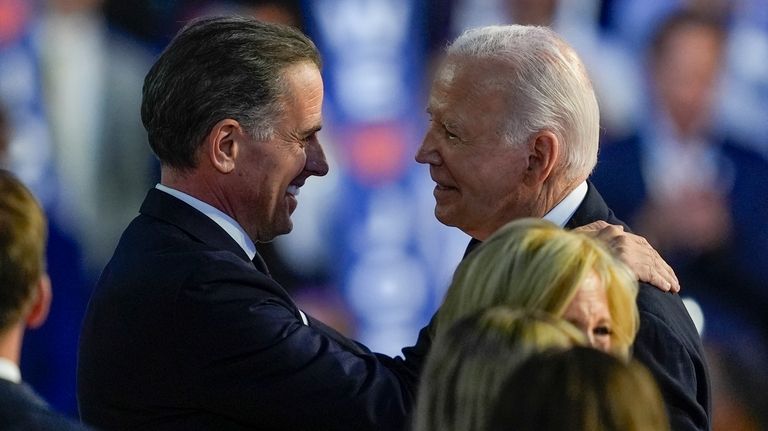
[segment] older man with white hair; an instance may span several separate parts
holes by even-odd
[[[523,217],[542,217],[567,228],[598,222],[627,226],[616,218],[588,178],[597,161],[599,134],[599,109],[592,85],[584,67],[574,50],[551,30],[541,27],[513,26],[492,26],[467,31],[451,44],[433,83],[427,110],[432,123],[416,156],[418,163],[428,164],[434,183],[435,215],[444,224],[457,227],[473,237],[469,250],[508,222]],[[710,426],[710,393],[708,372],[700,338],[679,296],[642,284],[637,299],[641,323],[634,347],[634,356],[649,368],[660,385],[674,430],[707,430]],[[621,239],[645,241],[640,237],[628,236]],[[644,279],[657,279],[661,277],[657,272]]]

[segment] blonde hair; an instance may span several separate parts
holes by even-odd
[[[35,284],[45,273],[45,249],[47,234],[47,222],[42,209],[30,191],[8,171],[0,169],[0,334],[19,321],[33,298]]]
[[[461,431],[484,430],[488,420],[488,407],[496,398],[504,378],[512,373],[517,366],[534,353],[553,348],[563,349],[586,344],[586,339],[580,331],[567,322],[542,312],[531,310],[516,310],[502,306],[482,310],[458,321],[436,338],[425,365],[420,384],[414,424],[414,431]]]
[[[513,429],[519,431],[665,431],[670,428],[660,392],[651,374],[640,364],[634,361],[625,362],[595,349],[576,347],[567,351],[542,353],[531,356],[512,373],[501,386],[498,396],[489,407],[491,411],[488,422],[490,431]]]
[[[497,305],[536,309],[561,317],[580,287],[583,280],[594,271],[605,289],[612,320],[611,346],[614,353],[627,357],[639,325],[639,319],[636,305],[637,283],[629,269],[596,240],[584,234],[566,231],[547,221],[539,219],[521,219],[507,224],[493,235],[459,265],[437,316],[436,330],[439,334],[460,318],[488,306]]]

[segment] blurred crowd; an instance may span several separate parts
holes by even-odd
[[[768,316],[768,148],[768,0],[424,0],[421,7],[428,60],[424,62],[424,88],[430,80],[433,60],[438,59],[447,43],[468,27],[509,23],[550,25],[574,47],[587,65],[598,95],[602,116],[601,154],[593,179],[616,214],[649,240],[675,269],[706,347],[714,379],[715,429],[763,429],[768,426],[768,401],[762,395],[768,388]],[[93,283],[113,250],[121,231],[134,216],[147,190],[158,181],[158,166],[150,151],[139,115],[142,80],[159,51],[185,22],[194,17],[215,14],[243,14],[311,30],[309,1],[117,0],[0,0],[0,135],[0,164],[18,175],[43,204],[49,220],[48,268],[56,293],[48,325],[29,334],[21,360],[25,378],[60,410],[75,412],[75,369],[78,330]],[[275,278],[305,299],[306,309],[346,333],[355,333],[355,319],[338,291],[340,273],[318,265],[302,272],[300,262],[325,261],[324,257],[305,253],[295,258],[302,237],[262,245]],[[321,201],[301,211],[332,217]],[[324,141],[327,147],[340,138]]]

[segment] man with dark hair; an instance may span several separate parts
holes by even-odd
[[[88,422],[110,429],[173,430],[402,430],[413,404],[418,374],[431,340],[423,330],[415,347],[404,350],[404,359],[376,354],[303,313],[269,273],[254,244],[290,232],[299,189],[310,176],[324,176],[329,169],[316,135],[322,126],[321,109],[323,94],[319,55],[313,43],[295,29],[239,18],[211,18],[190,23],[175,37],[146,76],[141,114],[153,149],[161,163],[161,183],[149,192],[136,219],[128,226],[94,290],[82,331],[78,371],[78,391],[81,414]]]
[[[106,429],[177,430],[282,429],[401,430],[413,402],[417,374],[425,347],[412,351],[405,360],[378,355],[304,314],[269,273],[254,245],[292,231],[290,216],[295,209],[300,188],[310,176],[324,176],[329,169],[316,135],[322,126],[321,109],[323,97],[319,54],[311,41],[293,28],[238,18],[212,18],[193,22],[179,33],[147,74],[141,113],[151,146],[161,163],[161,184],[149,191],[138,216],[126,229],[92,296],[82,331],[78,370],[78,393],[82,418]]]
[[[85,428],[50,410],[46,403],[29,387],[21,381],[21,375],[18,365],[25,328],[34,328],[43,324],[47,316],[52,296],[50,282],[45,270],[46,220],[41,208],[28,189],[8,171],[0,170],[0,429],[37,430],[84,430]]]

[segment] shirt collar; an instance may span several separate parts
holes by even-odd
[[[547,220],[563,228],[579,207],[587,194],[588,189],[587,182],[584,181],[574,189],[562,200],[543,217],[543,219]]]
[[[155,188],[171,195],[181,200],[207,216],[217,224],[233,238],[240,246],[251,260],[256,256],[256,249],[255,244],[238,222],[228,215],[213,206],[183,192],[169,187],[162,184],[156,184]]]
[[[21,374],[18,365],[9,359],[0,357],[0,378],[10,381],[14,383],[21,383]]]

